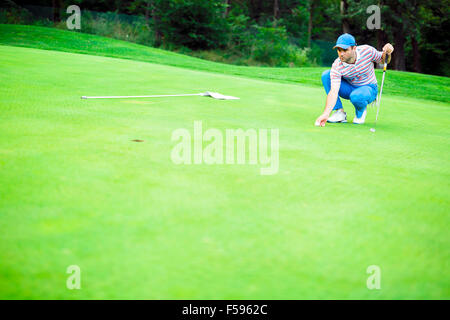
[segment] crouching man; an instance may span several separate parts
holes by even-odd
[[[322,75],[322,82],[327,94],[326,105],[323,113],[316,119],[315,126],[325,126],[325,122],[336,123],[343,123],[347,122],[347,116],[339,97],[350,100],[354,106],[356,115],[352,122],[355,124],[364,124],[367,112],[367,105],[376,99],[378,91],[377,81],[375,75],[373,62],[384,64],[387,55],[389,64],[391,57],[390,55],[394,50],[393,46],[388,43],[384,46],[382,52],[378,51],[374,48],[368,45],[363,45],[357,46],[354,37],[349,34],[343,34],[338,38],[335,47],[332,49],[337,49],[338,58],[334,62],[330,70],[326,70]],[[330,115],[334,109],[333,115]]]

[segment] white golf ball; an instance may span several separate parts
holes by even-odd
[[[370,129],[371,132],[375,132],[376,130],[373,128]]]

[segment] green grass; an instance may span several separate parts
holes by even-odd
[[[286,83],[305,84],[322,88],[320,77],[322,72],[329,68],[283,68],[247,67],[231,65],[213,62],[171,52],[132,43],[83,33],[66,31],[52,28],[29,26],[0,24],[0,44],[29,47],[44,49],[97,55],[149,62],[196,70],[274,81],[280,83]],[[450,102],[450,78],[444,77],[388,70],[389,89],[383,92],[387,95],[399,95],[445,102]],[[376,70],[377,74],[381,74],[381,70]]]
[[[13,46],[0,46],[0,299],[414,299],[450,299],[450,280],[447,274],[450,258],[449,213],[450,149],[450,103],[415,98],[419,75],[389,72],[389,77],[418,77],[409,85],[415,93],[408,97],[384,95],[376,134],[368,132],[376,116],[370,109],[366,125],[340,124],[317,128],[312,125],[322,110],[325,96],[322,88],[291,83],[259,80],[258,68],[250,68],[245,78],[219,73],[221,65],[172,54],[148,48],[149,52],[159,52],[164,63],[160,64]],[[229,128],[255,129],[278,128],[280,133],[280,165],[278,174],[262,177],[255,165],[175,165],[170,160],[172,132],[180,127],[192,131],[194,120],[202,120],[204,129],[216,128],[223,132]],[[210,90],[241,97],[236,101],[220,101],[202,97],[117,100],[80,100],[81,95],[169,94]],[[70,291],[65,287],[68,265],[80,265],[82,273],[82,290]],[[381,290],[368,290],[366,268],[377,264],[381,269]],[[175,59],[186,60],[181,68],[166,65]],[[351,120],[355,112],[349,102],[343,102]],[[201,63],[213,68],[214,73],[199,71]],[[386,78],[386,94],[393,87],[392,78]],[[34,37],[41,47],[52,44]],[[118,46],[134,45],[110,40]],[[72,33],[75,39],[86,35]]]

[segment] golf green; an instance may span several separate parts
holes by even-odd
[[[314,121],[324,108],[325,94],[321,87],[256,79],[131,60],[3,45],[0,49],[0,256],[0,299],[450,299],[449,259],[450,103],[407,96],[390,95],[391,80],[389,70],[386,77],[379,120],[375,134],[368,130],[374,125],[375,110],[369,109],[366,125],[329,124],[323,128],[314,127]],[[202,121],[203,129],[216,129],[224,133],[228,129],[279,129],[279,169],[275,175],[260,175],[260,165],[176,164],[170,159],[175,143],[171,138],[175,130],[185,128],[192,133],[195,121]],[[234,101],[223,101],[205,97],[180,97],[145,99],[81,100],[82,95],[136,95],[198,93],[209,90],[241,98]],[[70,290],[66,287],[67,267],[78,265],[81,271],[81,290]],[[369,291],[367,267],[377,265],[381,273],[381,289]],[[348,101],[343,102],[351,121],[355,110]]]

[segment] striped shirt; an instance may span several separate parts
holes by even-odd
[[[341,82],[341,77],[342,77],[354,86],[361,86],[369,84],[378,84],[375,75],[373,62],[381,63],[382,53],[371,46],[367,45],[361,45],[356,47],[356,60],[354,64],[343,63],[338,57],[334,62],[331,68],[330,75],[332,86],[336,85],[339,89]]]

